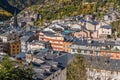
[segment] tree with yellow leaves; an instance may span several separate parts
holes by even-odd
[[[67,80],[86,80],[86,73],[85,64],[83,58],[83,56],[79,54],[76,54],[74,57],[74,58],[73,62],[69,65],[68,64],[67,71]]]
[[[92,8],[92,12],[96,12],[97,8],[97,3],[94,3],[93,7]]]
[[[86,13],[90,13],[91,11],[91,7],[90,3],[88,3],[86,9]]]

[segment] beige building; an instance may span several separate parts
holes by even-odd
[[[94,21],[91,22],[89,21],[87,22],[86,23],[86,29],[93,31],[95,31],[97,27],[98,25],[99,27],[99,23]]]
[[[64,51],[70,53],[71,52],[71,48],[70,47],[72,44],[72,42],[64,42]]]
[[[15,56],[15,55],[20,53],[21,49],[20,41],[9,41],[9,45],[8,49],[9,47],[8,52],[10,55],[11,56]]]
[[[86,30],[82,30],[78,32],[74,32],[74,36],[77,38],[83,37],[86,38],[91,38],[91,34],[90,31]]]
[[[45,42],[49,42],[50,43],[53,50],[64,51],[64,37],[60,35],[55,34],[51,34],[47,33],[46,34],[42,33],[39,33],[39,40],[44,40]]]

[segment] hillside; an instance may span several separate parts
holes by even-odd
[[[109,7],[113,7],[114,9],[118,8],[120,9],[118,6],[119,4],[120,6],[120,0],[0,0],[0,7],[5,10],[11,13],[12,14],[14,14],[15,10],[18,13],[22,10],[26,8],[26,7],[30,7],[32,10],[32,12],[37,12],[41,14],[42,16],[41,20],[40,20],[35,24],[39,24],[41,21],[46,20],[50,20],[50,21],[55,19],[58,18],[63,18],[67,16],[73,16],[81,14],[95,13],[96,15],[96,16],[100,17],[106,13]],[[42,7],[39,6],[42,5]]]
[[[39,4],[44,2],[44,0],[0,0],[0,21],[6,20],[10,18],[14,13],[16,10],[16,13],[18,13],[25,8],[34,4]]]
[[[46,6],[47,2],[50,2],[51,4],[55,3],[59,5],[60,2],[64,4],[62,5],[66,5],[67,3],[66,3],[67,1],[69,5],[70,3],[70,6],[72,2],[74,7],[75,6],[79,4],[80,3],[81,5],[82,2],[86,4],[86,2],[88,2],[92,3],[97,2],[97,6],[103,6],[107,4],[107,5],[107,6],[111,7],[109,6],[113,4],[109,4],[108,6],[108,2],[109,3],[113,2],[114,4],[114,6],[120,5],[120,0],[0,0],[0,7],[4,9],[5,10],[6,10],[11,13],[13,14],[16,9],[17,13],[21,10],[32,5],[37,4],[45,4]],[[84,7],[85,6],[79,5],[80,7]]]
[[[12,14],[7,11],[4,10],[0,8],[0,21],[6,20],[12,17]]]
[[[20,10],[24,9],[25,8],[34,4],[40,4],[44,2],[44,0],[8,0],[9,4],[19,9]]]
[[[14,11],[18,12],[16,13],[20,12],[20,10],[14,7],[8,3],[8,0],[0,0],[0,7],[5,10],[11,13],[12,14],[14,14]]]
[[[120,5],[119,3],[120,1],[114,0],[108,0],[104,1],[98,0],[97,1],[93,0],[85,0],[87,1],[81,0],[53,0],[55,1],[51,0],[49,2],[43,3],[42,5],[38,4],[40,5],[34,5],[22,11],[21,13],[24,13],[24,11],[29,11],[31,13],[38,13],[42,16],[41,17],[36,23],[36,25],[43,25],[41,24],[45,21],[51,21],[57,19],[59,19],[71,16],[76,16],[82,14],[94,14],[96,15],[98,19],[102,17],[104,14],[108,12],[110,8],[115,9],[120,9],[120,8],[117,7]]]
[[[11,13],[12,14],[14,14],[14,10],[15,11],[18,13],[23,9],[34,4],[38,4],[44,2],[44,0],[0,0],[0,8],[1,8]]]

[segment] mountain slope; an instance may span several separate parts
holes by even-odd
[[[93,0],[86,0],[88,1],[82,0],[49,0],[49,1],[41,5],[34,5],[30,7],[25,9],[22,13],[25,11],[28,11],[30,13],[39,13],[41,16],[39,20],[34,24],[39,25],[43,25],[43,22],[47,22],[51,21],[50,22],[56,19],[60,19],[65,18],[71,16],[76,16],[82,14],[86,15],[87,14],[94,14],[98,20],[99,19],[104,15],[105,15],[105,13],[109,12],[110,7],[111,7],[115,10],[117,10],[117,6],[120,6],[120,4],[118,4],[120,1],[109,1],[105,0],[107,1],[101,0],[102,1],[98,0],[97,1]]]
[[[9,3],[15,7],[21,10],[25,8],[34,4],[38,4],[44,2],[44,0],[8,0]]]
[[[44,2],[44,0],[0,0],[0,7],[9,12],[12,14],[14,14],[15,11],[18,13],[23,9],[34,4],[38,4]]]
[[[17,13],[20,12],[20,10],[12,6],[8,3],[8,0],[0,0],[0,7],[9,12],[12,14],[14,14],[15,10]]]

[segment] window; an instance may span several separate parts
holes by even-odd
[[[58,76],[56,73],[56,78]]]
[[[54,75],[53,78],[54,80]]]
[[[12,50],[15,51],[15,49]]]
[[[119,58],[119,55],[116,55],[116,58]]]
[[[94,80],[100,80],[102,79],[98,77]]]
[[[13,47],[14,48],[15,48],[14,44]]]
[[[75,49],[73,49],[72,52],[75,52]]]
[[[19,49],[16,50],[19,51]]]

